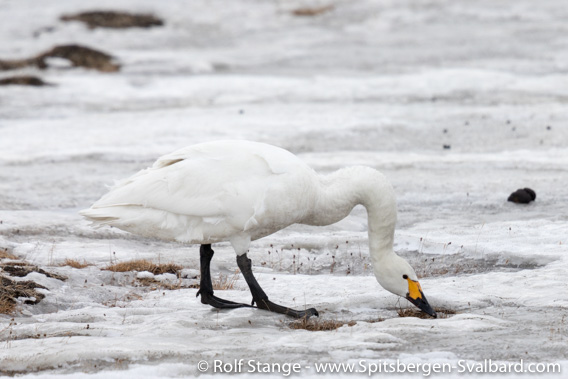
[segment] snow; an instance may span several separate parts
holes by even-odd
[[[38,88],[11,86],[0,89],[0,245],[24,260],[68,278],[63,281],[32,272],[24,278],[46,286],[45,297],[38,305],[20,304],[17,316],[0,316],[0,373],[45,378],[185,377],[199,374],[197,362],[252,360],[267,363],[301,363],[300,376],[317,376],[314,363],[376,362],[483,363],[485,359],[501,362],[559,363],[567,372],[568,340],[568,204],[568,110],[565,105],[568,94],[568,9],[561,0],[475,1],[295,1],[215,0],[186,2],[45,0],[37,7],[14,1],[0,1],[0,59],[25,58],[60,44],[79,43],[113,54],[122,65],[121,72],[108,74],[60,65],[44,71],[29,69],[0,73],[0,79],[15,74],[36,74],[54,86]],[[322,318],[358,322],[332,331],[291,330],[285,317],[253,309],[218,311],[201,304],[193,287],[199,266],[198,247],[145,239],[113,229],[94,230],[76,213],[96,201],[114,182],[152,164],[156,157],[198,142],[237,138],[272,143],[292,151],[320,173],[351,165],[368,165],[384,172],[396,188],[399,216],[394,249],[414,265],[430,304],[458,312],[441,319],[399,318],[396,310],[409,304],[380,288],[369,266],[365,210],[358,206],[347,219],[325,228],[294,226],[253,243],[250,255],[258,281],[274,301],[299,308],[316,306]],[[59,15],[95,8],[153,12],[165,19],[165,27],[123,30],[88,29],[78,22],[58,22]],[[109,264],[141,258],[184,266],[180,280],[170,274],[118,273],[104,270]],[[237,266],[229,244],[218,244],[212,264],[212,275],[233,277]],[[240,276],[232,289],[215,291],[218,296],[240,302],[251,301],[246,283]],[[506,202],[508,194],[524,186],[536,190],[536,201],[526,206]],[[292,9],[331,4],[336,8],[317,17],[293,17]],[[60,265],[68,258],[91,264],[82,270]],[[140,279],[155,281],[153,286],[142,285]],[[442,377],[462,376],[455,371]],[[395,377],[418,377],[407,373]]]

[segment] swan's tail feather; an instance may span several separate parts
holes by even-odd
[[[107,225],[111,225],[115,222],[119,220],[119,217],[110,215],[107,209],[88,208],[80,211],[79,214],[91,221],[93,226],[98,228]]]
[[[195,241],[203,239],[203,228],[199,226],[202,221],[201,217],[190,217],[171,213],[160,210],[133,205],[118,205],[97,207],[96,204],[92,207],[81,211],[78,213],[91,221],[93,226],[97,228],[105,226],[112,226],[128,232],[144,236],[156,237],[167,240],[176,240],[182,242]]]

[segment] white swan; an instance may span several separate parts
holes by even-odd
[[[397,213],[394,192],[388,180],[376,170],[366,167],[346,168],[325,176],[321,176],[290,152],[267,144],[245,141],[219,141],[189,146],[159,158],[152,166],[119,183],[90,208],[79,212],[98,226],[109,225],[140,235],[201,245],[201,287],[199,293],[202,303],[221,308],[235,308],[249,305],[222,300],[213,295],[209,267],[213,253],[210,244],[229,240],[237,255],[237,262],[251,290],[253,301],[260,308],[297,317],[317,315],[316,309],[297,311],[271,303],[254,278],[247,254],[251,241],[267,236],[292,224],[328,225],[345,218],[356,205],[361,204],[367,209],[370,255],[377,280],[388,291],[406,298],[428,314],[437,317],[423,294],[412,266],[393,252],[393,240]]]

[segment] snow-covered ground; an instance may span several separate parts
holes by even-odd
[[[46,298],[36,305],[21,305],[16,317],[0,316],[0,373],[90,378],[173,377],[199,375],[198,362],[207,361],[212,375],[214,361],[254,360],[265,363],[301,363],[301,376],[316,375],[315,363],[384,362],[474,364],[489,359],[500,362],[557,363],[568,373],[568,43],[568,8],[563,0],[449,1],[372,1],[148,0],[44,0],[40,3],[0,0],[0,59],[27,58],[59,44],[78,43],[112,53],[124,67],[117,73],[58,68],[0,72],[0,79],[15,74],[34,74],[55,85],[48,87],[0,87],[0,247],[46,270],[69,278],[65,282],[34,272],[24,278],[44,285]],[[358,322],[332,331],[291,330],[285,317],[252,309],[219,311],[201,304],[192,285],[198,265],[198,247],[147,240],[112,229],[94,230],[76,213],[98,199],[110,184],[150,165],[158,156],[193,143],[226,138],[258,140],[288,148],[321,173],[357,163],[378,168],[390,178],[397,192],[399,215],[395,250],[414,265],[431,305],[458,312],[440,319],[399,318],[397,309],[409,305],[379,287],[368,264],[365,209],[357,207],[347,219],[326,228],[294,226],[253,243],[250,255],[257,278],[272,300],[297,307],[316,306],[322,318]],[[88,29],[83,24],[58,22],[59,15],[93,8],[153,12],[165,19],[165,27],[126,30]],[[183,285],[177,291],[140,286],[135,274],[101,270],[111,264],[137,258],[181,264],[185,268],[182,282],[166,274],[153,279]],[[236,268],[235,255],[227,244],[216,245],[211,272],[231,276]],[[520,206],[506,201],[512,191],[527,186],[537,191],[536,202]],[[249,302],[248,286],[241,277],[232,290],[218,291],[220,297]],[[293,9],[331,5],[333,10],[315,17],[293,16]],[[59,265],[68,257],[93,264],[83,270]]]

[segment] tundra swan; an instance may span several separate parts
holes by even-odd
[[[356,205],[361,204],[366,208],[368,215],[369,250],[375,276],[382,287],[394,294],[405,298],[430,315],[437,317],[423,293],[414,269],[392,250],[397,213],[393,188],[384,175],[371,168],[359,166],[341,169],[328,175],[320,175],[289,151],[267,144],[247,141],[216,141],[189,146],[159,158],[153,165],[120,182],[90,208],[79,212],[97,226],[110,225],[139,235],[200,245],[200,288],[201,302],[219,308],[251,307],[256,303],[258,308],[299,318],[319,315],[315,308],[299,311],[271,302],[254,277],[250,260],[247,254],[251,241],[267,236],[292,224],[329,225],[346,217]],[[214,296],[210,273],[210,262],[214,254],[211,244],[229,240],[237,256],[237,263],[254,297],[251,305],[228,301]]]

